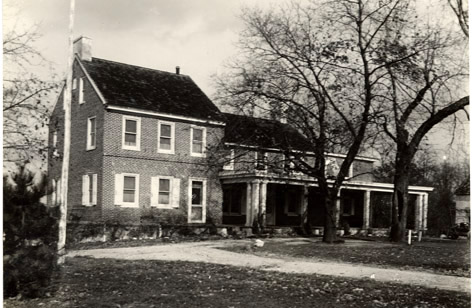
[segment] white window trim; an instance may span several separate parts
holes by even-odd
[[[56,187],[56,180],[54,179],[52,179],[51,185],[52,190],[51,201],[52,199],[51,203],[53,206],[57,205]]]
[[[194,157],[206,157],[206,127],[191,125],[190,134],[190,155]],[[201,129],[202,131],[202,153],[193,153],[193,130],[195,129]]]
[[[96,116],[92,116],[94,117],[89,117],[87,120],[87,132],[86,149],[87,151],[92,150],[93,150],[96,148],[97,138],[97,133],[96,135],[97,127],[97,123]],[[91,120],[94,119],[95,121],[95,132],[94,130],[95,141],[93,145],[91,143]]]
[[[77,78],[73,78],[72,85],[72,90],[76,90],[77,88]]]
[[[123,115],[122,118],[122,149],[129,150],[140,151],[141,122],[141,118],[132,116]],[[137,122],[136,133],[136,145],[134,146],[130,146],[125,144],[125,138],[126,120],[132,120]]]
[[[84,78],[82,77],[80,78],[79,79],[79,104],[81,104],[85,103],[84,96]]]
[[[207,194],[207,190],[206,186],[207,180],[206,178],[198,178],[190,177],[188,183],[188,223],[204,223],[206,220],[206,214]],[[191,220],[191,213],[192,207],[201,207],[197,205],[192,205],[192,185],[194,181],[202,182],[202,206],[201,204],[202,212],[202,220],[194,221]]]
[[[53,140],[52,144],[53,142],[53,147],[56,148],[57,146],[57,139],[58,135],[57,131],[54,131],[53,134]]]
[[[160,153],[171,154],[175,154],[175,123],[166,121],[158,120],[158,137],[157,144],[158,144],[157,148],[157,152]],[[171,139],[170,143],[171,147],[169,150],[160,148],[161,132],[161,124],[168,125],[171,127]]]
[[[123,183],[122,187],[121,188],[121,201],[120,206],[123,207],[138,208],[139,206],[139,189],[140,183],[139,178],[139,174],[125,173],[121,173],[121,183]],[[124,199],[124,177],[135,177],[136,181],[135,196],[135,201],[133,202],[125,202]]]
[[[89,174],[84,174],[82,177],[82,205],[87,206],[93,206],[97,204],[97,197],[98,177],[96,173],[92,174],[93,173],[87,173]],[[90,183],[92,186],[92,190],[90,193]],[[92,198],[92,201],[90,201],[90,198]]]
[[[168,176],[156,176],[157,180],[156,195],[157,193],[157,200],[159,200],[159,194],[160,190],[159,181],[161,179],[165,179],[169,180],[170,183],[169,188],[169,204],[163,204],[158,201],[157,205],[155,205],[151,204],[151,207],[160,208],[173,208],[172,200],[173,198],[173,188],[174,190],[173,183],[174,177]]]
[[[223,166],[223,170],[234,170],[234,158],[235,154],[234,149],[232,149],[230,150],[229,161],[225,161]],[[229,158],[227,157],[225,157],[225,160]]]

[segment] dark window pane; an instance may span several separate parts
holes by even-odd
[[[171,148],[171,140],[168,138],[162,138],[161,136],[160,141],[160,147],[161,149],[170,150]]]
[[[192,204],[199,205],[203,204],[202,203],[202,191],[203,183],[201,182],[193,182],[192,185]]]
[[[171,137],[171,126],[169,125],[161,124],[161,130],[160,132],[161,136],[167,137]]]
[[[159,182],[159,192],[169,192],[170,190],[170,180],[168,179],[160,179]]]
[[[158,203],[161,204],[169,204],[169,199],[170,201],[169,194],[168,192],[160,192],[159,194],[159,198]]]
[[[192,149],[193,153],[202,153],[202,150],[203,148],[201,143],[195,143],[194,141]]]
[[[95,120],[97,119],[94,118],[90,119],[90,121],[91,131],[94,132],[95,130],[96,121]]]
[[[125,131],[128,132],[136,133],[137,131],[137,121],[133,120],[126,120],[126,126]]]
[[[127,134],[129,133],[125,134],[125,145],[134,146],[136,145],[136,135],[134,134]]]
[[[202,142],[203,140],[203,130],[201,129],[193,129],[193,139],[194,141],[198,141]]]
[[[124,202],[134,202],[135,200],[135,191],[133,190],[124,190],[123,199]]]
[[[134,190],[135,188],[135,181],[136,181],[135,177],[125,176],[124,179],[124,189],[127,190]]]

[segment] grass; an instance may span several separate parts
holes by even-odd
[[[46,308],[59,307],[188,307],[256,307],[260,308],[279,307],[443,307],[470,307],[469,294],[367,280],[361,280],[315,275],[298,275],[264,271],[220,265],[184,262],[142,261],[128,261],[109,259],[69,258],[51,287],[51,296],[43,299],[27,300],[8,299],[4,303],[4,307],[42,307]]]
[[[470,242],[463,240],[453,241],[449,240],[416,242],[409,246],[404,243],[394,243],[379,241],[358,241],[348,240],[344,243],[329,245],[313,239],[296,239],[282,242],[269,239],[262,248],[253,249],[249,247],[239,245],[222,248],[235,252],[253,253],[262,256],[284,256],[314,259],[320,261],[327,260],[348,263],[358,263],[385,267],[435,272],[436,273],[466,277],[470,277]]]

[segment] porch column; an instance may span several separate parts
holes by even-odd
[[[341,189],[339,189],[336,200],[335,209],[335,214],[334,212],[335,218],[335,226],[338,227],[339,227],[340,218],[341,200]]]
[[[251,183],[249,182],[247,182],[246,193],[246,221],[245,225],[248,226],[252,226],[252,190]]]
[[[255,218],[256,220],[258,216],[259,207],[260,193],[260,181],[258,180],[256,180],[252,182],[252,208],[251,227]]]
[[[423,230],[427,230],[427,224],[428,206],[428,193],[425,193],[423,196],[423,222],[422,226]]]
[[[266,209],[267,189],[267,181],[262,181],[260,184],[260,211],[262,218],[261,224],[264,228],[266,225]]]
[[[303,197],[301,207],[301,213],[300,213],[302,218],[301,221],[301,222],[302,227],[308,220],[308,211],[307,213],[308,206],[308,202],[309,192],[308,185],[304,185],[303,190]]]
[[[422,211],[423,207],[423,194],[417,194],[416,198],[415,207],[415,230],[418,231],[422,229],[422,219],[423,215]]]
[[[370,228],[370,217],[371,199],[370,201],[371,192],[370,190],[366,190],[364,193],[364,199],[363,210],[364,208],[363,215],[363,229],[366,230],[369,228]]]

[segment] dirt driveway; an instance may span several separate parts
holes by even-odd
[[[217,248],[229,245],[252,245],[252,240],[226,240],[227,241],[185,243],[137,247],[94,249],[86,250],[72,251],[68,253],[68,257],[85,256],[97,258],[109,258],[127,260],[158,260],[199,262],[255,268],[261,270],[291,273],[328,275],[361,279],[374,279],[380,281],[415,285],[470,293],[470,278],[441,275],[416,271],[412,271],[382,268],[333,262],[319,262],[306,259],[283,257],[261,257],[250,254],[234,253]],[[288,239],[280,239],[283,241]]]

